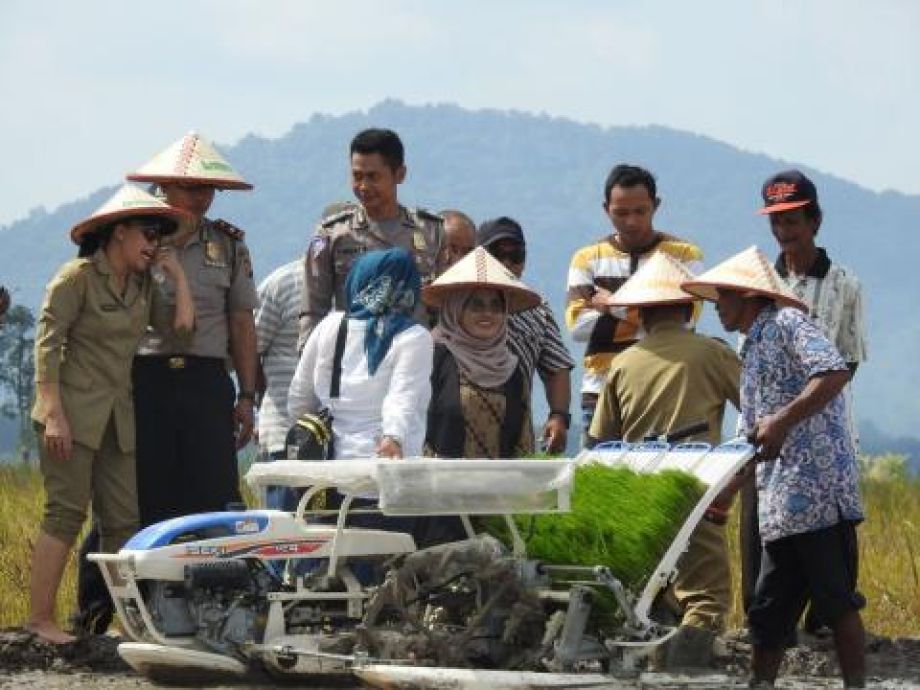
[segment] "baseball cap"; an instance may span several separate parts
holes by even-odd
[[[478,246],[486,247],[495,242],[505,239],[516,241],[522,245],[526,244],[522,228],[516,221],[506,215],[495,219],[488,220],[482,223],[478,229],[476,241]]]
[[[800,171],[795,169],[790,169],[776,174],[769,178],[762,187],[762,194],[765,206],[758,210],[758,214],[769,214],[793,209],[817,202],[818,198],[816,187],[812,181]]]

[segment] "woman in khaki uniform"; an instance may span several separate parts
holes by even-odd
[[[132,185],[125,185],[105,204],[71,231],[71,239],[80,246],[77,259],[65,263],[48,285],[36,335],[36,402],[31,415],[37,426],[46,497],[44,519],[34,548],[30,586],[31,613],[27,628],[49,642],[64,643],[73,639],[53,621],[54,603],[68,553],[84,521],[91,500],[99,522],[103,551],[116,551],[134,532],[138,524],[134,458],[135,434],[130,372],[133,355],[147,326],[189,335],[194,327],[194,307],[183,270],[169,250],[159,247],[160,238],[175,231],[184,215]],[[155,264],[176,286],[175,309],[166,306],[148,269]]]

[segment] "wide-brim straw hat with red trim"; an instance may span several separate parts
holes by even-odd
[[[163,202],[134,184],[125,184],[119,190],[88,217],[75,225],[72,229],[70,235],[73,242],[79,244],[86,235],[102,227],[120,220],[136,217],[162,216],[174,220],[177,224],[184,220],[192,220],[190,215]]]
[[[183,183],[208,185],[221,189],[249,190],[253,187],[234,169],[209,141],[193,131],[182,137],[135,171],[125,176],[130,180],[162,184],[179,182]]]
[[[779,275],[764,253],[756,246],[752,246],[733,256],[695,278],[681,284],[681,288],[689,294],[711,301],[718,301],[718,289],[727,289],[742,292],[745,296],[760,295],[773,300],[780,305],[794,307],[807,311],[807,305],[797,297]]]
[[[447,295],[462,291],[470,291],[478,289],[497,289],[505,294],[509,312],[513,313],[538,306],[542,301],[540,295],[528,287],[509,270],[481,247],[477,247],[451,267],[432,283],[422,289],[422,298],[425,304],[436,308],[442,305]]]
[[[689,304],[698,299],[681,290],[681,284],[695,277],[683,264],[664,252],[654,253],[607,301],[608,305],[618,307],[644,307]]]

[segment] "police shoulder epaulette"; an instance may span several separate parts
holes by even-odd
[[[212,225],[232,239],[238,241],[242,241],[245,236],[245,232],[236,226],[222,219],[217,219],[212,221]]]
[[[339,223],[352,217],[356,213],[356,208],[347,208],[347,209],[339,211],[329,216],[323,218],[320,225],[325,228],[330,228]]]
[[[416,207],[414,210],[414,214],[420,218],[437,222],[444,222],[444,218],[442,216],[432,212],[424,208]]]

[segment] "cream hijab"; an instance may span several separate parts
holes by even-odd
[[[468,334],[460,324],[463,309],[473,290],[468,289],[459,291],[446,295],[441,306],[439,324],[432,332],[435,342],[443,343],[455,358],[460,372],[476,385],[485,388],[498,388],[508,381],[518,363],[518,357],[510,351],[507,342],[507,326],[508,320],[507,295],[502,294],[505,305],[504,318],[500,328],[494,337],[487,339],[476,338]]]

